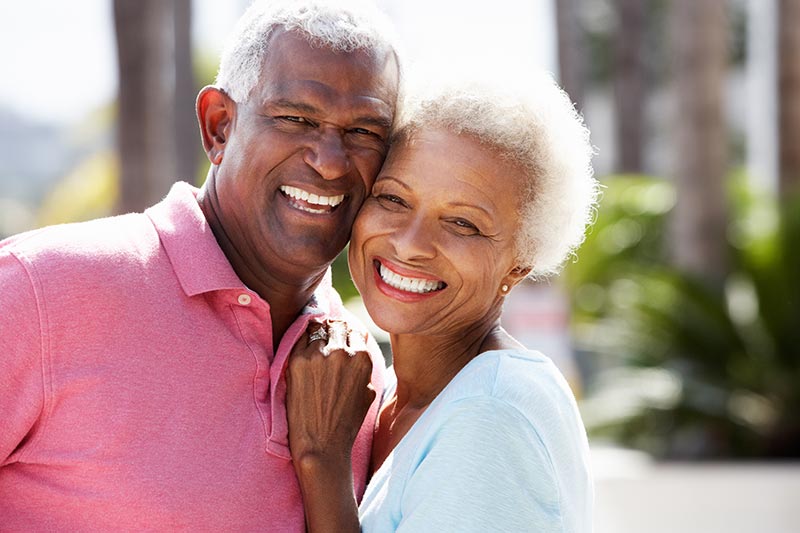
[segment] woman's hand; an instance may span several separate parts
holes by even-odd
[[[312,322],[291,353],[286,374],[289,445],[303,496],[308,530],[312,532],[325,531],[358,531],[357,508],[353,488],[351,452],[356,437],[376,393],[370,386],[372,363],[366,348],[366,335],[352,330],[343,321],[328,321],[323,324]]]
[[[343,321],[328,321],[322,325],[313,321],[295,346],[289,359],[287,374],[287,414],[289,425],[289,443],[293,458],[300,462],[306,455],[322,456],[327,458],[349,456],[357,434],[376,393],[369,385],[372,369],[372,363],[366,348],[365,335],[352,329]]]

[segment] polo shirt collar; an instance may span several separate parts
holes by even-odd
[[[197,201],[198,189],[184,182],[177,182],[172,187],[165,199],[144,211],[152,221],[184,292],[190,297],[207,292],[232,289],[237,290],[247,289],[243,282],[239,279],[220,247]],[[335,293],[332,288],[330,268],[309,302],[301,314],[330,314]]]
[[[219,246],[207,221],[196,199],[199,190],[184,182],[179,182],[174,184],[165,199],[145,211],[150,218],[160,238],[183,290],[189,296],[217,290],[245,288],[243,284],[236,274]]]

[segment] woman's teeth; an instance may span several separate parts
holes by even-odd
[[[379,263],[378,267],[379,275],[384,282],[393,288],[409,292],[418,293],[426,293],[435,291],[444,288],[444,283],[440,281],[405,277],[394,272]]]
[[[280,191],[284,193],[289,198],[303,202],[307,205],[297,203],[293,205],[302,210],[314,213],[319,213],[328,212],[329,208],[333,208],[342,203],[346,195],[327,196],[317,195],[293,186],[281,186]],[[311,206],[318,206],[324,209],[315,209]]]

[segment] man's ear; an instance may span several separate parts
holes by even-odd
[[[196,110],[204,148],[212,164],[219,165],[222,161],[227,140],[232,128],[235,111],[235,102],[219,88],[212,86],[206,86],[199,92],[196,103]]]

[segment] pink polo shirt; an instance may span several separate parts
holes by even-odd
[[[196,190],[183,182],[175,185],[165,200],[145,212],[84,223],[51,227],[16,236],[0,243],[0,531],[198,530],[203,531],[304,531],[301,497],[288,450],[283,371],[289,351],[312,316],[348,317],[327,276],[303,314],[292,324],[274,354],[269,304],[243,285],[222,253],[195,199]],[[364,492],[376,403],[370,412],[353,449],[353,467],[358,497]],[[383,360],[373,340],[373,383],[381,396]]]

